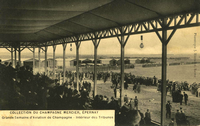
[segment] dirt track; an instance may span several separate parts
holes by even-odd
[[[139,101],[139,108],[141,112],[145,113],[148,108],[151,112],[152,121],[153,120],[160,122],[161,108],[161,93],[159,92],[157,92],[157,90],[155,86],[146,86],[142,85],[141,87],[141,91],[142,92],[138,93],[133,92],[131,83],[130,85],[129,83],[129,89],[124,91],[124,96],[126,93],[129,98],[133,98],[136,96],[138,97]],[[174,118],[175,113],[177,109],[181,109],[179,108],[182,107],[184,112],[185,112],[186,116],[188,116],[188,120],[189,120],[191,125],[193,126],[200,125],[200,98],[198,98],[191,94],[190,91],[186,91],[189,97],[188,105],[185,105],[184,102],[181,106],[180,104],[181,103],[172,103],[172,99],[169,93],[168,93],[167,97],[167,101],[171,101],[172,105],[172,117],[170,118]],[[101,95],[105,95],[109,97],[109,98],[113,96],[114,96],[113,89],[111,89],[111,82],[107,81],[106,83],[103,83],[103,81],[97,81],[97,94]],[[166,120],[166,124],[169,124],[170,120],[168,117]]]

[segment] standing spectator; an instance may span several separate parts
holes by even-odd
[[[124,83],[124,89],[128,90],[126,89],[128,89],[128,84],[127,79]]]
[[[136,89],[137,85],[136,83],[133,85],[133,89],[136,94]]]
[[[116,87],[114,87],[114,96],[116,99],[116,95],[117,91],[116,93]]]
[[[131,97],[130,99],[130,103],[129,101],[130,109],[130,110],[134,110],[134,101]]]
[[[134,101],[134,105],[136,109],[137,111],[138,109],[138,100],[136,95]]]
[[[183,96],[180,92],[180,105],[182,105],[183,97]]]
[[[184,91],[183,94],[184,92],[184,97],[185,105],[187,105],[188,97],[188,96]]]
[[[171,110],[172,106],[171,105],[169,100],[168,103],[166,105],[166,119],[168,114],[170,119],[171,117]]]
[[[144,118],[147,125],[150,125],[151,123],[151,115],[149,109],[147,109],[147,112],[145,114],[145,118]]]
[[[145,126],[145,122],[144,115],[140,110],[137,111],[140,113],[141,119],[139,124],[141,125],[139,126]]]
[[[180,126],[181,121],[180,117],[180,113],[178,109],[177,112],[175,115],[177,126]]]
[[[125,95],[124,100],[125,103],[128,103],[128,99],[127,95]]]
[[[181,107],[180,114],[180,123],[184,125],[186,121],[186,116],[184,112],[183,113],[182,109]]]
[[[138,83],[136,89],[137,87],[137,92],[140,93],[140,83]]]
[[[157,81],[157,79],[154,75],[153,80],[153,85],[156,85]]]

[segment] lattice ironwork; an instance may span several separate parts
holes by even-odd
[[[45,42],[20,42],[20,45],[22,48],[25,47],[29,48],[34,47],[41,47],[57,45],[67,43],[72,43],[77,42],[77,36],[79,39],[79,41],[86,41],[96,39],[101,39],[113,37],[117,37],[122,35],[127,36],[125,35],[141,34],[145,33],[156,32],[156,33],[160,39],[161,39],[160,35],[158,35],[160,30],[161,32],[163,29],[172,30],[173,30],[172,34],[170,35],[169,40],[173,35],[177,29],[191,27],[200,26],[200,21],[199,16],[200,18],[200,13],[198,12],[192,12],[190,13],[183,13],[185,14],[174,15],[166,17],[162,17],[158,19],[154,19],[146,21],[135,23],[130,24],[118,27],[107,29],[99,31],[95,31],[90,33],[81,34],[79,35],[66,37],[59,39],[49,41]],[[1,42],[0,44],[0,48],[9,48],[14,47],[16,46],[11,43],[5,42]],[[167,19],[167,25],[163,26],[162,19],[165,18]],[[120,33],[120,28],[123,28],[123,34],[121,31]]]

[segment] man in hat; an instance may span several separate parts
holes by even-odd
[[[183,97],[183,96],[180,92],[179,98],[180,96],[180,105],[182,105]]]
[[[135,109],[138,110],[138,101],[137,96],[135,96],[134,103]]]
[[[182,111],[182,106],[180,109],[180,123],[184,125],[186,121],[186,116],[183,110]]]
[[[188,97],[188,96],[184,91],[183,94],[184,92],[184,97],[185,105],[187,105]]]
[[[166,105],[166,119],[169,114],[169,118],[171,118],[171,110],[172,106],[171,105],[169,100],[168,103]]]
[[[134,101],[131,97],[130,99],[130,103],[129,101],[130,109],[130,110],[134,110]]]
[[[127,95],[125,95],[124,100],[125,103],[128,103],[128,99]]]
[[[177,126],[180,126],[181,121],[180,117],[180,113],[178,109],[177,112],[175,115]]]

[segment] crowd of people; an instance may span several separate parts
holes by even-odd
[[[34,75],[32,70],[29,66],[24,66],[20,67],[19,65],[15,68],[13,68],[11,63],[6,63],[2,64],[0,59],[0,99],[1,109],[10,110],[30,110],[38,109],[49,110],[71,110],[94,109],[103,110],[108,109],[115,110],[116,122],[120,124],[127,120],[126,122],[131,123],[133,116],[138,116],[138,120],[134,122],[136,122],[139,120],[140,125],[151,124],[151,114],[148,108],[144,115],[138,108],[139,103],[136,95],[135,98],[128,98],[127,95],[124,98],[124,106],[120,107],[119,101],[114,94],[115,97],[108,98],[107,96],[97,95],[94,98],[90,97],[91,91],[91,83],[83,79],[86,78],[94,80],[93,73],[88,72],[79,74],[80,79],[79,88],[77,91],[77,86],[75,81],[76,73],[69,71],[66,72],[67,81],[65,83],[61,84],[51,79],[44,74],[38,74]],[[148,78],[136,77],[130,73],[126,73],[125,76],[124,89],[128,89],[128,84],[133,84],[133,88],[134,92],[140,93],[140,84],[152,85],[156,85],[158,80],[154,75],[153,79]],[[120,88],[119,84],[121,79],[120,73],[106,72],[99,72],[97,78],[99,80],[103,80],[105,84],[105,82],[109,80],[113,83],[114,89]],[[185,90],[184,87],[179,88],[173,83],[172,83],[169,90],[174,91],[178,89],[180,98],[180,105],[182,105],[183,97],[185,105],[187,106],[188,96],[184,91],[184,94],[180,94],[181,90]],[[183,111],[179,110],[176,114],[175,118],[178,125],[186,118]],[[166,117],[171,118],[171,109],[172,107],[169,101],[166,106]],[[178,94],[172,94],[176,96]],[[139,116],[136,114],[139,113]]]
[[[45,95],[49,84],[53,83],[54,81],[49,78],[45,75],[43,74],[39,74],[33,75],[33,72],[31,68],[27,66],[26,67],[24,66],[20,67],[19,64],[14,68],[12,67],[12,63],[4,62],[6,63],[2,64],[0,59],[0,99],[1,109],[12,110],[16,110],[37,109],[43,109],[45,108],[45,104],[43,101]]]
[[[157,86],[157,90],[160,91],[161,91],[161,80],[154,76],[155,77],[150,77],[136,76],[130,73],[125,73],[124,80],[124,89],[128,89],[129,87],[128,83],[129,84],[133,84],[133,90],[136,92],[140,93],[140,85],[153,86]],[[190,90],[193,92],[197,92],[198,87],[200,87],[199,85],[195,83],[190,85],[189,84],[187,81],[182,82],[174,81],[167,80],[166,91],[171,93],[171,95],[173,91],[181,90],[182,91],[186,91]],[[104,82],[104,83],[109,80],[110,81],[113,83],[112,88],[116,88],[119,89],[120,87],[121,76],[120,73],[109,71],[111,72],[97,72],[97,80],[103,80]],[[94,72],[79,72],[79,77],[80,81],[84,80],[84,78],[88,78],[89,79],[94,80]],[[66,71],[66,78],[72,78],[69,80],[74,81],[76,77],[76,72]],[[63,77],[63,72],[62,75]]]
[[[111,110],[115,110],[116,120],[116,124],[127,123],[129,124],[135,122],[132,120],[133,116],[135,117],[139,111],[136,104],[130,106],[133,106],[124,111],[122,106],[120,108],[119,100],[113,97],[109,99],[107,96],[97,95],[94,98],[90,97],[91,89],[91,83],[83,80],[79,85],[78,91],[75,85],[75,82],[71,83],[71,81],[60,84],[54,80],[52,80],[44,74],[38,74],[34,75],[32,69],[27,66],[21,66],[23,67],[18,66],[15,68],[13,68],[11,63],[6,63],[2,64],[0,61],[0,103],[1,107],[0,109],[5,110],[73,110],[95,109],[102,110],[100,109],[106,110],[104,109]],[[139,115],[137,121],[140,122],[141,118]],[[136,115],[131,114],[135,112]],[[123,120],[126,119],[126,121]]]
[[[176,122],[177,126],[188,125],[191,123],[187,120],[187,117],[184,112],[181,106],[180,109],[179,108],[175,114],[175,120],[174,118],[172,118],[171,117],[171,112],[172,106],[169,100],[166,105],[166,118],[170,118],[172,119],[170,120],[172,121],[171,122],[169,125],[170,126],[174,126],[175,124],[174,120],[175,121],[176,120]]]

